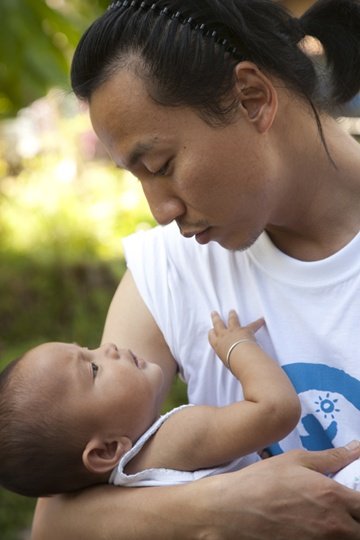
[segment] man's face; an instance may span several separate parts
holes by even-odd
[[[270,221],[278,203],[278,192],[274,163],[268,151],[267,135],[259,134],[252,124],[245,120],[241,108],[231,124],[220,127],[209,126],[193,109],[185,107],[165,107],[154,102],[149,96],[141,79],[126,69],[120,71],[95,91],[90,101],[90,114],[95,131],[118,167],[130,170],[140,181],[152,212],[159,224],[167,224],[175,219],[183,236],[194,236],[201,245],[214,240],[227,249],[243,249],[252,244]]]

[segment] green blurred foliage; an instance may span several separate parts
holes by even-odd
[[[0,118],[14,116],[19,109],[30,104],[34,100],[44,95],[52,86],[68,88],[69,69],[72,52],[83,30],[89,25],[91,21],[103,11],[108,4],[107,0],[96,0],[90,2],[86,0],[1,0],[0,11],[2,19],[2,25],[0,35]]]
[[[32,516],[35,506],[35,501],[27,498],[15,495],[0,489],[0,526],[1,540],[21,540],[24,538],[28,540],[28,536],[23,535],[23,531],[28,530],[29,525],[31,522]]]

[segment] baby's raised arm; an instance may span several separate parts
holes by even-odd
[[[213,326],[209,333],[209,341],[217,355],[224,364],[241,383],[245,400],[217,410],[224,420],[224,434],[228,440],[234,441],[234,453],[238,452],[237,456],[258,450],[271,443],[280,440],[290,432],[297,424],[300,414],[300,403],[297,395],[289,379],[277,362],[262,350],[256,341],[255,332],[264,325],[264,319],[259,319],[242,327],[235,311],[231,310],[228,317],[227,326],[216,311],[211,314]]]
[[[153,440],[149,454],[150,462],[147,466],[156,466],[184,470],[192,470],[214,467],[259,450],[287,435],[297,424],[300,414],[300,403],[292,384],[277,362],[267,355],[256,342],[255,333],[264,323],[262,318],[241,328],[236,312],[231,311],[226,326],[216,311],[212,313],[213,328],[209,331],[209,341],[219,358],[240,382],[243,390],[244,399],[223,407],[216,407],[199,405],[184,409],[171,417],[162,425]]]

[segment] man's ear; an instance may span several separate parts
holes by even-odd
[[[98,474],[102,474],[110,472],[117,464],[123,455],[132,447],[132,443],[130,439],[126,437],[121,437],[117,440],[105,441],[98,437],[93,437],[87,444],[82,455],[82,460],[85,467],[91,472]]]
[[[253,124],[260,133],[266,132],[271,126],[274,120],[278,106],[278,99],[276,90],[270,78],[260,71],[256,65],[248,61],[239,62],[235,67],[235,90],[237,99],[244,115]]]

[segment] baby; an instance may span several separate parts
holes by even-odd
[[[135,355],[132,351],[107,344],[93,350],[66,343],[45,343],[29,351],[6,367],[0,376],[0,484],[8,489],[27,496],[43,496],[72,491],[96,484],[110,482],[121,486],[161,485],[187,482],[201,477],[238,469],[259,459],[256,452],[287,435],[296,425],[300,412],[299,400],[285,373],[257,344],[254,335],[265,321],[259,320],[242,327],[235,312],[230,311],[227,326],[216,312],[212,313],[213,328],[209,331],[209,342],[219,358],[241,383],[244,396],[243,400],[224,407],[198,406],[183,406],[163,416],[159,416],[163,373],[159,366]]]

